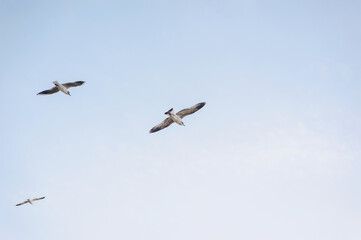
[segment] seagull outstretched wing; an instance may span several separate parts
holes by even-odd
[[[21,203],[16,204],[16,206],[19,206],[25,204],[29,202],[27,199],[26,201],[25,201]]]
[[[34,201],[45,199],[44,198],[46,197],[39,197],[41,198],[35,198],[31,200]]]
[[[75,81],[77,82],[72,82],[61,84],[68,89],[68,88],[80,86],[84,84],[86,82],[84,81]]]
[[[48,90],[43,91],[38,93],[37,95],[47,95],[55,93],[59,91],[58,86],[57,88],[56,86]]]
[[[150,130],[150,133],[156,132],[165,128],[172,124],[174,122],[171,117],[166,118],[162,123],[161,123],[157,125]]]
[[[207,103],[203,102],[200,102],[202,103],[199,103],[189,108],[184,109],[178,112],[177,112],[176,116],[177,115],[181,118],[183,118],[189,115],[194,113],[200,109]]]

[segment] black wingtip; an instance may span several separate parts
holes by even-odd
[[[151,133],[157,132],[162,129],[158,127],[155,127],[153,128],[148,132]]]
[[[205,104],[206,106],[206,102],[202,102],[197,104],[198,105],[197,108],[198,110],[202,108],[202,106],[203,108]]]

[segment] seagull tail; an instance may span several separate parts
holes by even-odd
[[[168,114],[172,112],[173,110],[173,108],[171,108],[171,109],[164,113],[165,114],[167,115]]]

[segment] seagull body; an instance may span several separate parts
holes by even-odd
[[[33,205],[34,201],[41,200],[45,198],[46,197],[39,197],[41,198],[28,199],[25,201],[21,203],[15,205],[18,206],[22,205],[28,203],[29,203]]]
[[[200,109],[206,104],[205,102],[201,102],[189,108],[184,109],[180,111],[175,114],[173,110],[173,108],[166,112],[164,113],[167,115],[169,115],[169,117],[167,118],[161,123],[157,125],[150,130],[150,133],[156,132],[165,128],[172,124],[174,122],[175,122],[180,125],[185,126],[182,120],[185,117],[189,115],[194,113]]]
[[[173,108],[171,109],[165,113],[165,114],[170,116],[173,121],[182,126],[185,126],[183,122],[181,117],[180,117],[174,113]]]
[[[59,90],[64,93],[70,96],[71,96],[69,91],[68,89],[72,87],[75,87],[83,85],[85,83],[84,81],[80,81],[72,82],[61,84],[57,81],[52,82],[54,83],[55,87],[52,88],[38,93],[37,95],[49,95],[55,93],[57,93]]]
[[[70,96],[70,93],[66,87],[61,84],[57,81],[52,82],[55,84],[58,89],[59,90],[66,94]]]

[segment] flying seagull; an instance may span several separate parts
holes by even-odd
[[[185,117],[189,115],[194,113],[200,109],[206,104],[205,102],[201,102],[189,108],[184,109],[180,111],[175,114],[172,107],[169,111],[165,112],[166,115],[169,115],[169,117],[167,118],[161,123],[157,125],[150,130],[150,133],[156,132],[165,128],[172,124],[174,122],[175,122],[180,125],[185,126],[182,120]]]
[[[41,198],[28,199],[25,201],[21,203],[15,205],[18,206],[28,203],[33,204],[34,201],[41,200],[45,198],[46,197],[39,197]]]
[[[80,86],[84,84],[85,83],[84,81],[80,81],[72,82],[62,84],[58,83],[60,82],[54,81],[55,87],[52,88],[38,93],[37,95],[47,95],[55,93],[59,91],[59,90],[64,93],[70,96],[71,96],[69,90],[68,92],[68,88]]]

